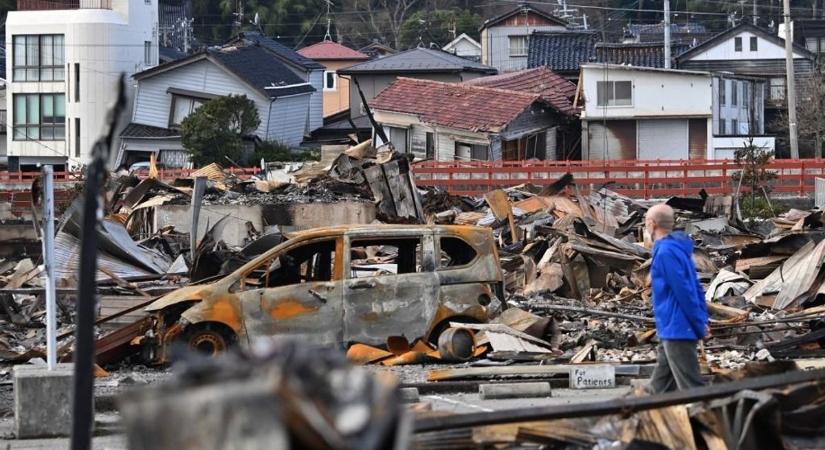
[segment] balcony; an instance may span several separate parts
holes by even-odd
[[[17,11],[36,10],[62,10],[85,9],[112,9],[112,0],[17,0]]]

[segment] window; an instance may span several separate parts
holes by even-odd
[[[462,266],[468,264],[474,260],[477,254],[474,248],[460,238],[452,237],[443,237],[439,240],[440,246],[440,259],[439,267],[443,269],[451,267]]]
[[[738,103],[738,87],[739,83],[737,81],[733,80],[731,82],[731,105],[735,107]]]
[[[736,119],[731,119],[731,134],[736,135],[740,134],[738,120]]]
[[[80,139],[81,135],[80,126],[80,118],[74,118],[75,138],[75,156],[80,158],[81,154],[81,143]]]
[[[734,48],[735,52],[741,52],[742,50],[742,38],[740,37],[736,37],[734,40]]]
[[[335,240],[324,240],[300,245],[275,258],[267,260],[255,267],[243,277],[241,289],[252,289],[277,287],[310,282],[329,282],[335,277]]]
[[[170,128],[174,128],[179,127],[185,118],[206,102],[206,100],[193,97],[178,95],[172,95],[172,101],[170,119],[169,124]]]
[[[426,132],[426,159],[433,159],[435,155],[435,151],[434,134],[430,132]]]
[[[365,240],[354,240],[350,247],[350,278],[359,278],[422,272],[434,268],[422,269],[423,261],[422,248],[420,238],[400,238]]]
[[[482,144],[473,144],[456,141],[454,145],[454,153],[455,151],[454,159],[466,161],[469,160],[480,160],[485,161],[489,160],[489,146]]]
[[[333,91],[337,90],[337,75],[335,71],[324,71],[324,91]]]
[[[13,81],[63,81],[65,77],[64,66],[64,35],[15,35],[13,39]]]
[[[630,81],[599,81],[597,84],[597,106],[627,106],[632,105],[632,85]]]
[[[720,118],[718,124],[718,135],[726,135],[726,128],[725,130],[726,121],[724,118]]]
[[[408,142],[407,135],[407,129],[398,127],[391,127],[385,126],[384,129],[387,136],[395,148],[399,153],[407,153],[408,149],[407,142]]]
[[[14,140],[63,140],[65,136],[65,94],[14,94]]]
[[[528,54],[528,40],[527,36],[509,36],[509,55],[512,57],[526,57]]]
[[[725,105],[727,101],[726,98],[726,90],[727,80],[723,79],[719,79],[719,101],[720,105]]]
[[[74,69],[75,85],[74,98],[75,102],[80,102],[80,68],[79,63],[74,63]]]
[[[785,98],[785,77],[777,77],[775,78],[771,78],[769,82],[769,87],[768,96],[770,100],[777,101],[783,101]]]
[[[146,66],[152,65],[152,42],[150,41],[145,41],[144,44],[144,62]]]
[[[758,50],[758,39],[756,36],[752,36],[751,38],[750,36],[750,51],[753,52]]]

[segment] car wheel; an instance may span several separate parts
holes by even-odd
[[[189,349],[207,356],[212,357],[227,350],[233,344],[234,340],[229,336],[225,330],[221,330],[219,327],[208,325],[203,326],[197,326],[186,331],[183,336],[186,344]]]

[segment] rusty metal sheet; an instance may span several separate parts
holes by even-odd
[[[383,360],[395,356],[394,354],[382,349],[364,344],[356,343],[349,347],[346,354],[347,359],[352,362],[358,364],[368,364],[382,361]]]

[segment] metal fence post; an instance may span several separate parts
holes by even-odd
[[[54,272],[54,197],[53,166],[49,165],[42,166],[43,186],[43,257],[45,269],[45,274],[46,324],[47,362],[49,370],[54,370],[57,364],[56,333],[56,296]]]

